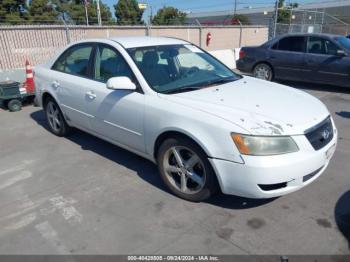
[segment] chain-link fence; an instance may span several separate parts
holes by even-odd
[[[350,25],[341,20],[322,11],[303,10],[287,9],[288,14],[289,22],[277,23],[276,27],[273,26],[274,21],[271,21],[272,25],[269,30],[276,30],[269,35],[276,36],[289,33],[328,33],[333,34],[346,35],[350,34]]]
[[[318,24],[277,24],[276,29],[276,36],[289,33],[322,33],[323,30],[322,25]]]
[[[277,24],[276,31],[276,36],[289,33],[325,33],[330,34],[345,35],[349,35],[350,33],[350,26],[346,25],[333,24]]]

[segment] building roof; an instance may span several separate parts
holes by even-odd
[[[339,0],[335,1],[328,1],[311,3],[303,4],[300,5],[299,9],[315,9],[334,8],[347,6],[350,6],[350,0]]]
[[[350,6],[350,0],[341,0],[333,1],[329,0],[331,1],[318,2],[312,3],[302,4],[301,3],[297,9],[302,10],[314,10],[321,9],[334,8],[338,8]],[[192,13],[188,14],[188,18],[194,19],[197,18],[205,17],[224,16],[228,16],[233,15],[233,10],[224,10],[226,11],[206,12],[202,12]],[[250,8],[237,10],[238,15],[239,14],[252,14],[268,12],[269,13],[274,11],[274,6],[265,6],[267,7]]]

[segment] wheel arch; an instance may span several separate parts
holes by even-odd
[[[41,99],[41,104],[43,109],[45,110],[45,107],[48,99],[50,99],[50,98],[54,100],[58,106],[59,110],[61,111],[65,121],[67,121],[67,117],[65,113],[62,109],[58,101],[55,97],[55,96],[51,94],[52,93],[46,91],[46,92],[43,93]]]
[[[167,139],[177,137],[183,137],[189,139],[198,145],[203,151],[206,155],[207,157],[211,157],[209,151],[199,139],[195,137],[191,134],[190,133],[183,130],[179,130],[173,129],[175,130],[166,130],[160,133],[157,137],[153,145],[153,155],[154,159],[157,159],[157,156],[159,148],[163,142]]]
[[[58,104],[57,101],[53,95],[48,92],[44,92],[42,95],[41,101],[42,105],[43,109],[44,108],[48,99],[51,98]]]

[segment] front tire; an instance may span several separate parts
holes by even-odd
[[[158,166],[162,179],[169,189],[176,195],[184,199],[195,202],[203,201],[209,198],[218,191],[218,185],[215,173],[203,150],[195,143],[189,139],[180,137],[167,139],[163,142],[159,149],[157,157]]]
[[[254,77],[268,81],[272,81],[274,76],[273,74],[273,70],[271,66],[265,63],[260,63],[255,66],[253,72]]]
[[[46,102],[44,107],[47,121],[49,126],[50,131],[54,134],[61,137],[65,136],[69,133],[70,129],[70,128],[66,122],[60,109],[57,103],[52,98],[48,98]]]

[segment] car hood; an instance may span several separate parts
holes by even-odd
[[[243,77],[242,79],[221,85],[187,92],[169,95],[159,95],[163,98],[176,103],[184,105],[193,109],[202,111],[228,121],[245,130],[247,134],[262,135],[295,135],[304,134],[305,130],[309,129],[324,120],[329,114],[328,110],[322,102],[316,98],[306,93],[290,87],[249,77]]]

